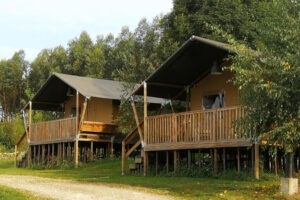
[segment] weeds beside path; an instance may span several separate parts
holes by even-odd
[[[169,200],[175,198],[165,195],[161,195],[148,192],[138,189],[131,187],[106,185],[102,183],[89,183],[56,179],[48,178],[44,178],[31,176],[9,175],[0,175],[0,184],[5,186],[23,190],[29,191],[42,197],[48,198],[70,200],[94,199],[111,200],[120,199],[129,200],[133,199],[154,200]]]

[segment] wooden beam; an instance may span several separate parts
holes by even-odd
[[[237,148],[237,156],[236,154],[237,158],[237,170],[239,174],[240,172],[240,167],[241,169],[240,164],[240,148]]]
[[[126,155],[125,157],[126,150],[125,141],[122,141],[122,159],[121,174],[124,175],[125,175],[125,165]]]
[[[169,151],[166,151],[166,172],[168,175],[169,171]]]
[[[42,144],[42,164],[44,164],[45,160],[45,144]]]
[[[17,163],[18,151],[18,147],[19,146],[15,145],[15,162],[14,160],[15,167],[17,167]]]
[[[188,150],[188,160],[187,158],[188,164],[188,169],[192,168],[191,167],[191,150]]]
[[[93,149],[93,147],[94,149],[93,144],[95,142],[91,141],[90,148],[90,159],[93,160],[94,159],[93,155],[94,155]]]
[[[144,152],[144,162],[143,160],[144,166],[144,171],[143,175],[146,176],[147,175],[148,165],[148,152]]]
[[[225,173],[226,169],[226,150],[224,147],[223,149],[222,159],[223,163],[223,170]]]
[[[214,175],[216,176],[218,173],[218,153],[217,148],[214,148],[214,156],[213,154],[214,160]]]
[[[87,98],[85,98],[85,100],[83,104],[83,109],[81,115],[81,117],[79,125],[79,130],[82,128],[80,128],[84,120],[87,106]]]
[[[164,83],[154,82],[150,82],[152,83],[148,83],[148,85],[152,85],[156,86],[167,87],[171,88],[184,89],[185,87],[186,86],[172,84]]]
[[[79,145],[78,147],[79,143],[79,135],[78,131],[79,129],[78,124],[79,110],[78,106],[79,108],[79,93],[77,89],[76,94],[76,120],[75,124],[76,128],[75,127],[76,137],[74,145],[75,151],[75,156],[74,154],[75,158],[74,157],[75,164],[75,168],[78,168],[79,151]]]
[[[254,158],[254,177],[257,179],[259,179],[259,145],[260,144],[256,143],[254,145],[254,155],[255,153]]]
[[[147,142],[147,138],[146,139],[145,137],[147,137],[147,121],[146,120],[148,116],[147,99],[147,84],[148,83],[144,82],[144,136],[145,142],[146,140]],[[142,149],[144,146],[144,140],[142,140]]]
[[[139,140],[126,152],[125,157],[126,158],[141,144],[141,141]]]
[[[90,141],[97,142],[101,142],[110,143],[111,141],[107,139],[103,139],[93,138],[79,138],[78,141],[85,141],[92,142]]]
[[[140,135],[140,140],[143,141],[143,137],[142,132],[140,125],[141,123],[139,122],[139,118],[137,112],[134,100],[133,101],[133,97],[131,100],[131,104],[133,111],[136,123],[138,129],[139,137]]]
[[[28,135],[28,140],[30,144],[31,137],[31,133],[32,129],[31,131],[32,117],[32,103],[33,102],[29,101],[29,120]]]
[[[158,151],[156,151],[155,154],[155,167],[156,177],[158,174]]]
[[[176,174],[177,173],[178,161],[178,154],[177,156],[178,153],[175,149],[174,154],[174,173]]]

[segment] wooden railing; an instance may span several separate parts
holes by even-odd
[[[245,115],[245,110],[239,106],[234,107],[208,110],[202,111],[194,111],[181,113],[171,114],[156,116],[151,116],[146,118],[147,127],[145,131],[145,135],[144,137],[146,145],[151,144],[181,143],[213,142],[243,139],[243,137],[239,134],[242,130],[242,126],[236,126],[235,121],[239,119]]]
[[[36,123],[31,125],[29,137],[30,143],[43,143],[59,141],[63,141],[75,139],[76,135],[76,119],[75,117],[73,118],[69,118],[57,120]]]

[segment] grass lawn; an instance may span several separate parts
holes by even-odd
[[[156,176],[152,176],[144,177],[140,175],[131,175],[121,176],[120,166],[122,161],[118,160],[98,161],[83,165],[77,169],[71,168],[65,168],[45,170],[31,169],[15,169],[12,160],[2,160],[0,163],[0,174],[7,174],[30,175],[54,178],[60,178],[67,179],[90,182],[101,182],[111,184],[119,184],[143,187],[153,189],[157,189],[157,192],[168,194],[185,199],[267,199],[300,199],[300,195],[289,197],[282,196],[279,192],[279,178],[272,175],[264,174],[260,180],[256,180],[248,176],[242,175],[238,175],[232,172],[222,176],[211,178],[204,178]]]
[[[0,200],[46,200],[46,199],[38,197],[26,192],[22,191],[21,191],[7,187],[3,186],[0,186]]]

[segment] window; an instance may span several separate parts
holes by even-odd
[[[202,101],[202,106],[203,110],[207,109],[222,108],[225,106],[224,103],[224,95],[223,93],[220,93],[216,94],[211,94],[203,96]]]
[[[76,117],[76,107],[72,107],[70,113],[70,117]],[[81,108],[79,107],[78,113],[79,111],[79,117],[81,113]]]

